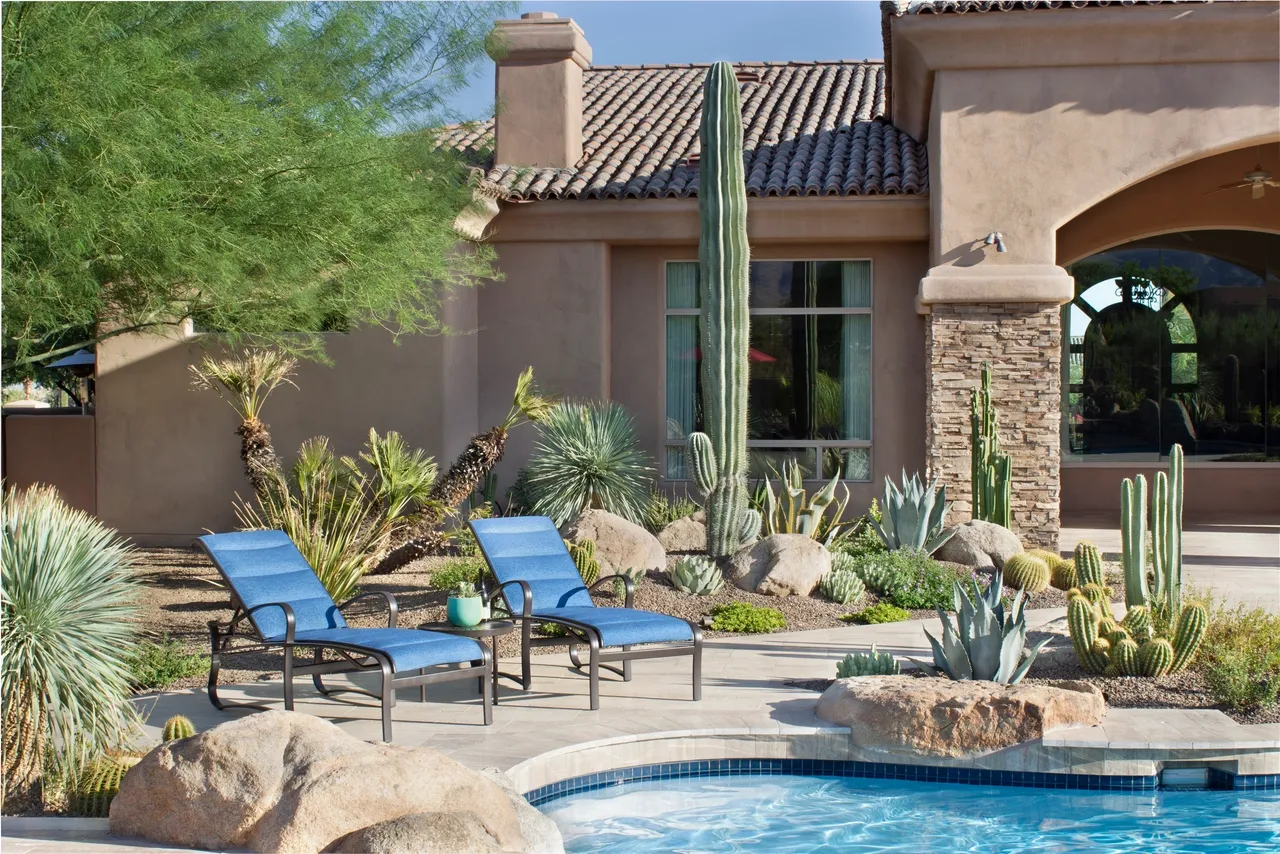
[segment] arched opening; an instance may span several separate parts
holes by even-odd
[[[1219,229],[1174,232],[1132,241],[1079,260],[1068,268],[1076,280],[1076,297],[1064,309],[1064,460],[1155,463],[1177,442],[1192,460],[1239,463],[1280,462],[1280,235],[1256,231]]]

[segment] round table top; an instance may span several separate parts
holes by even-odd
[[[491,619],[469,627],[457,626],[447,621],[439,622],[430,622],[419,625],[419,629],[457,634],[472,637],[483,637],[503,635],[514,630],[517,625],[512,621],[499,619],[495,620]]]

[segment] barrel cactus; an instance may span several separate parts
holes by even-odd
[[[84,771],[68,796],[68,810],[75,815],[98,818],[108,817],[111,802],[118,792],[121,781],[126,772],[140,761],[141,755],[132,753],[112,752],[94,759]]]
[[[1066,591],[1076,587],[1079,583],[1074,560],[1063,559],[1059,558],[1051,567],[1050,584],[1055,589]]]
[[[699,201],[701,236],[699,247],[701,314],[700,328],[703,411],[706,432],[689,435],[688,454],[695,481],[706,496],[708,552],[714,557],[727,556],[758,536],[762,520],[758,512],[748,507],[746,448],[749,332],[748,291],[749,251],[746,225],[747,205],[742,146],[742,129],[739,84],[732,66],[725,61],[713,64],[705,76],[700,134]]]
[[[853,570],[843,569],[834,569],[821,578],[819,589],[823,596],[833,602],[843,605],[850,605],[855,604],[862,599],[865,594],[865,586],[863,581]]]
[[[901,671],[898,662],[892,655],[878,652],[874,643],[869,652],[848,654],[841,661],[837,662],[837,678],[842,679],[866,676],[885,675],[897,675]]]
[[[724,588],[724,575],[715,563],[706,558],[695,556],[688,556],[680,559],[670,571],[669,577],[673,587],[680,592],[701,596],[714,594]]]
[[[585,584],[590,585],[595,583],[599,579],[600,568],[596,553],[596,544],[594,540],[585,539],[578,542],[566,540],[565,544]]]
[[[1098,591],[1096,584],[1070,590],[1067,612],[1068,626],[1074,647],[1082,666],[1090,672],[1112,676],[1160,676],[1180,673],[1190,664],[1204,640],[1208,626],[1208,611],[1201,603],[1190,603],[1183,608],[1170,638],[1153,636],[1150,611],[1140,605],[1130,608],[1122,621],[1115,622],[1108,600],[1094,601],[1085,591]]]
[[[1023,590],[1029,594],[1039,593],[1048,587],[1051,575],[1050,567],[1047,562],[1028,553],[1014,555],[1007,559],[1003,567],[1006,581],[1015,589]]]
[[[1077,579],[1077,584],[1082,587],[1089,584],[1101,586],[1105,584],[1101,553],[1095,545],[1086,541],[1082,541],[1077,546],[1074,553],[1074,560]]]
[[[181,715],[176,715],[169,718],[165,723],[162,732],[162,741],[170,741],[194,736],[196,732],[194,725],[190,719]]]

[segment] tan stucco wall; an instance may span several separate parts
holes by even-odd
[[[191,389],[189,366],[198,362],[203,352],[196,341],[146,336],[121,336],[99,345],[96,413],[98,460],[97,510],[104,522],[145,544],[184,544],[204,530],[226,530],[234,524],[234,494],[249,495],[239,458],[238,418],[229,405],[210,392]],[[302,362],[295,377],[298,388],[280,387],[269,400],[262,415],[271,428],[277,454],[288,464],[303,440],[320,434],[329,437],[337,453],[358,452],[371,429],[400,431],[411,446],[422,447],[439,457],[443,445],[462,447],[455,434],[472,432],[475,417],[467,418],[465,395],[452,409],[445,395],[444,367],[465,360],[465,354],[445,356],[445,349],[475,345],[466,338],[408,336],[397,346],[383,330],[364,329],[348,335],[326,335],[326,347],[333,366]]]
[[[1184,470],[1184,518],[1190,521],[1203,521],[1239,518],[1280,517],[1280,464],[1197,463],[1189,461]],[[1167,466],[1128,464],[1073,464],[1063,465],[1061,473],[1061,502],[1063,515],[1113,513],[1118,525],[1120,504],[1121,481],[1143,473],[1151,490],[1157,471],[1167,471]],[[1071,544],[1063,543],[1063,547],[1070,548]]]
[[[55,487],[69,506],[93,514],[96,508],[95,418],[91,415],[60,414],[56,415],[27,415],[13,414],[3,418],[5,487],[21,489],[39,483]]]

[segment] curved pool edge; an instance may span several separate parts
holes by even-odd
[[[644,779],[750,773],[799,773],[978,784],[1088,789],[1155,789],[1165,768],[1204,768],[1207,787],[1258,790],[1280,790],[1280,745],[1215,745],[1176,748],[1086,745],[1053,738],[1030,741],[991,753],[954,758],[889,753],[855,746],[847,726],[777,726],[676,730],[613,737],[566,746],[526,759],[507,770],[516,787],[534,805],[572,793]]]

